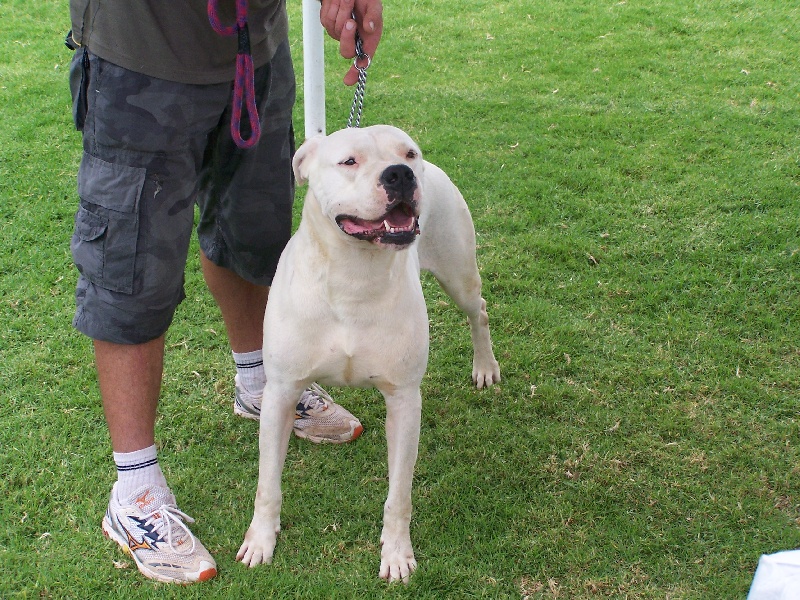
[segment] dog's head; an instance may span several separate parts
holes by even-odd
[[[318,136],[307,140],[296,152],[293,162],[295,177],[299,183],[308,182],[310,191],[323,213],[341,232],[358,240],[399,249],[410,247],[419,232],[419,217],[423,163],[419,148],[405,132],[391,126],[379,125],[361,129],[349,128],[335,132],[326,137]]]

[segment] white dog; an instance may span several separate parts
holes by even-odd
[[[297,181],[310,183],[299,227],[283,252],[273,281],[264,323],[264,360],[267,379],[261,412],[259,477],[254,515],[236,559],[250,566],[271,562],[280,526],[281,478],[296,405],[303,390],[313,382],[345,386],[376,387],[384,396],[387,408],[386,431],[388,450],[389,490],[384,509],[380,578],[406,581],[416,565],[410,537],[411,489],[420,431],[421,404],[420,385],[427,366],[429,340],[427,311],[419,277],[420,268],[430,271],[469,319],[474,350],[472,381],[480,388],[500,381],[500,370],[492,350],[487,314],[475,257],[475,234],[468,208],[459,191],[439,168],[423,160],[418,146],[403,131],[386,125],[359,129],[352,128],[310,139],[300,147],[292,161]]]

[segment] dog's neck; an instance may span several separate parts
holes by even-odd
[[[342,232],[333,220],[323,214],[319,204],[310,191],[305,201],[301,222],[295,235],[305,237],[304,247],[309,254],[304,260],[312,260],[316,263],[315,268],[323,268],[325,273],[320,282],[325,289],[319,292],[336,297],[346,296],[356,298],[364,298],[366,294],[373,298],[384,290],[393,288],[387,283],[393,279],[406,276],[417,269],[414,255],[409,248],[396,250],[353,238]]]

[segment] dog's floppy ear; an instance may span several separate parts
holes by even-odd
[[[305,184],[308,180],[309,170],[309,166],[316,153],[317,148],[324,136],[317,135],[306,140],[297,150],[293,158],[292,164],[295,178],[298,184]]]

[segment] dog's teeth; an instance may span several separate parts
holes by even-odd
[[[398,233],[411,231],[414,227],[395,227],[391,226],[388,220],[384,220],[383,223],[384,230],[388,233]]]

